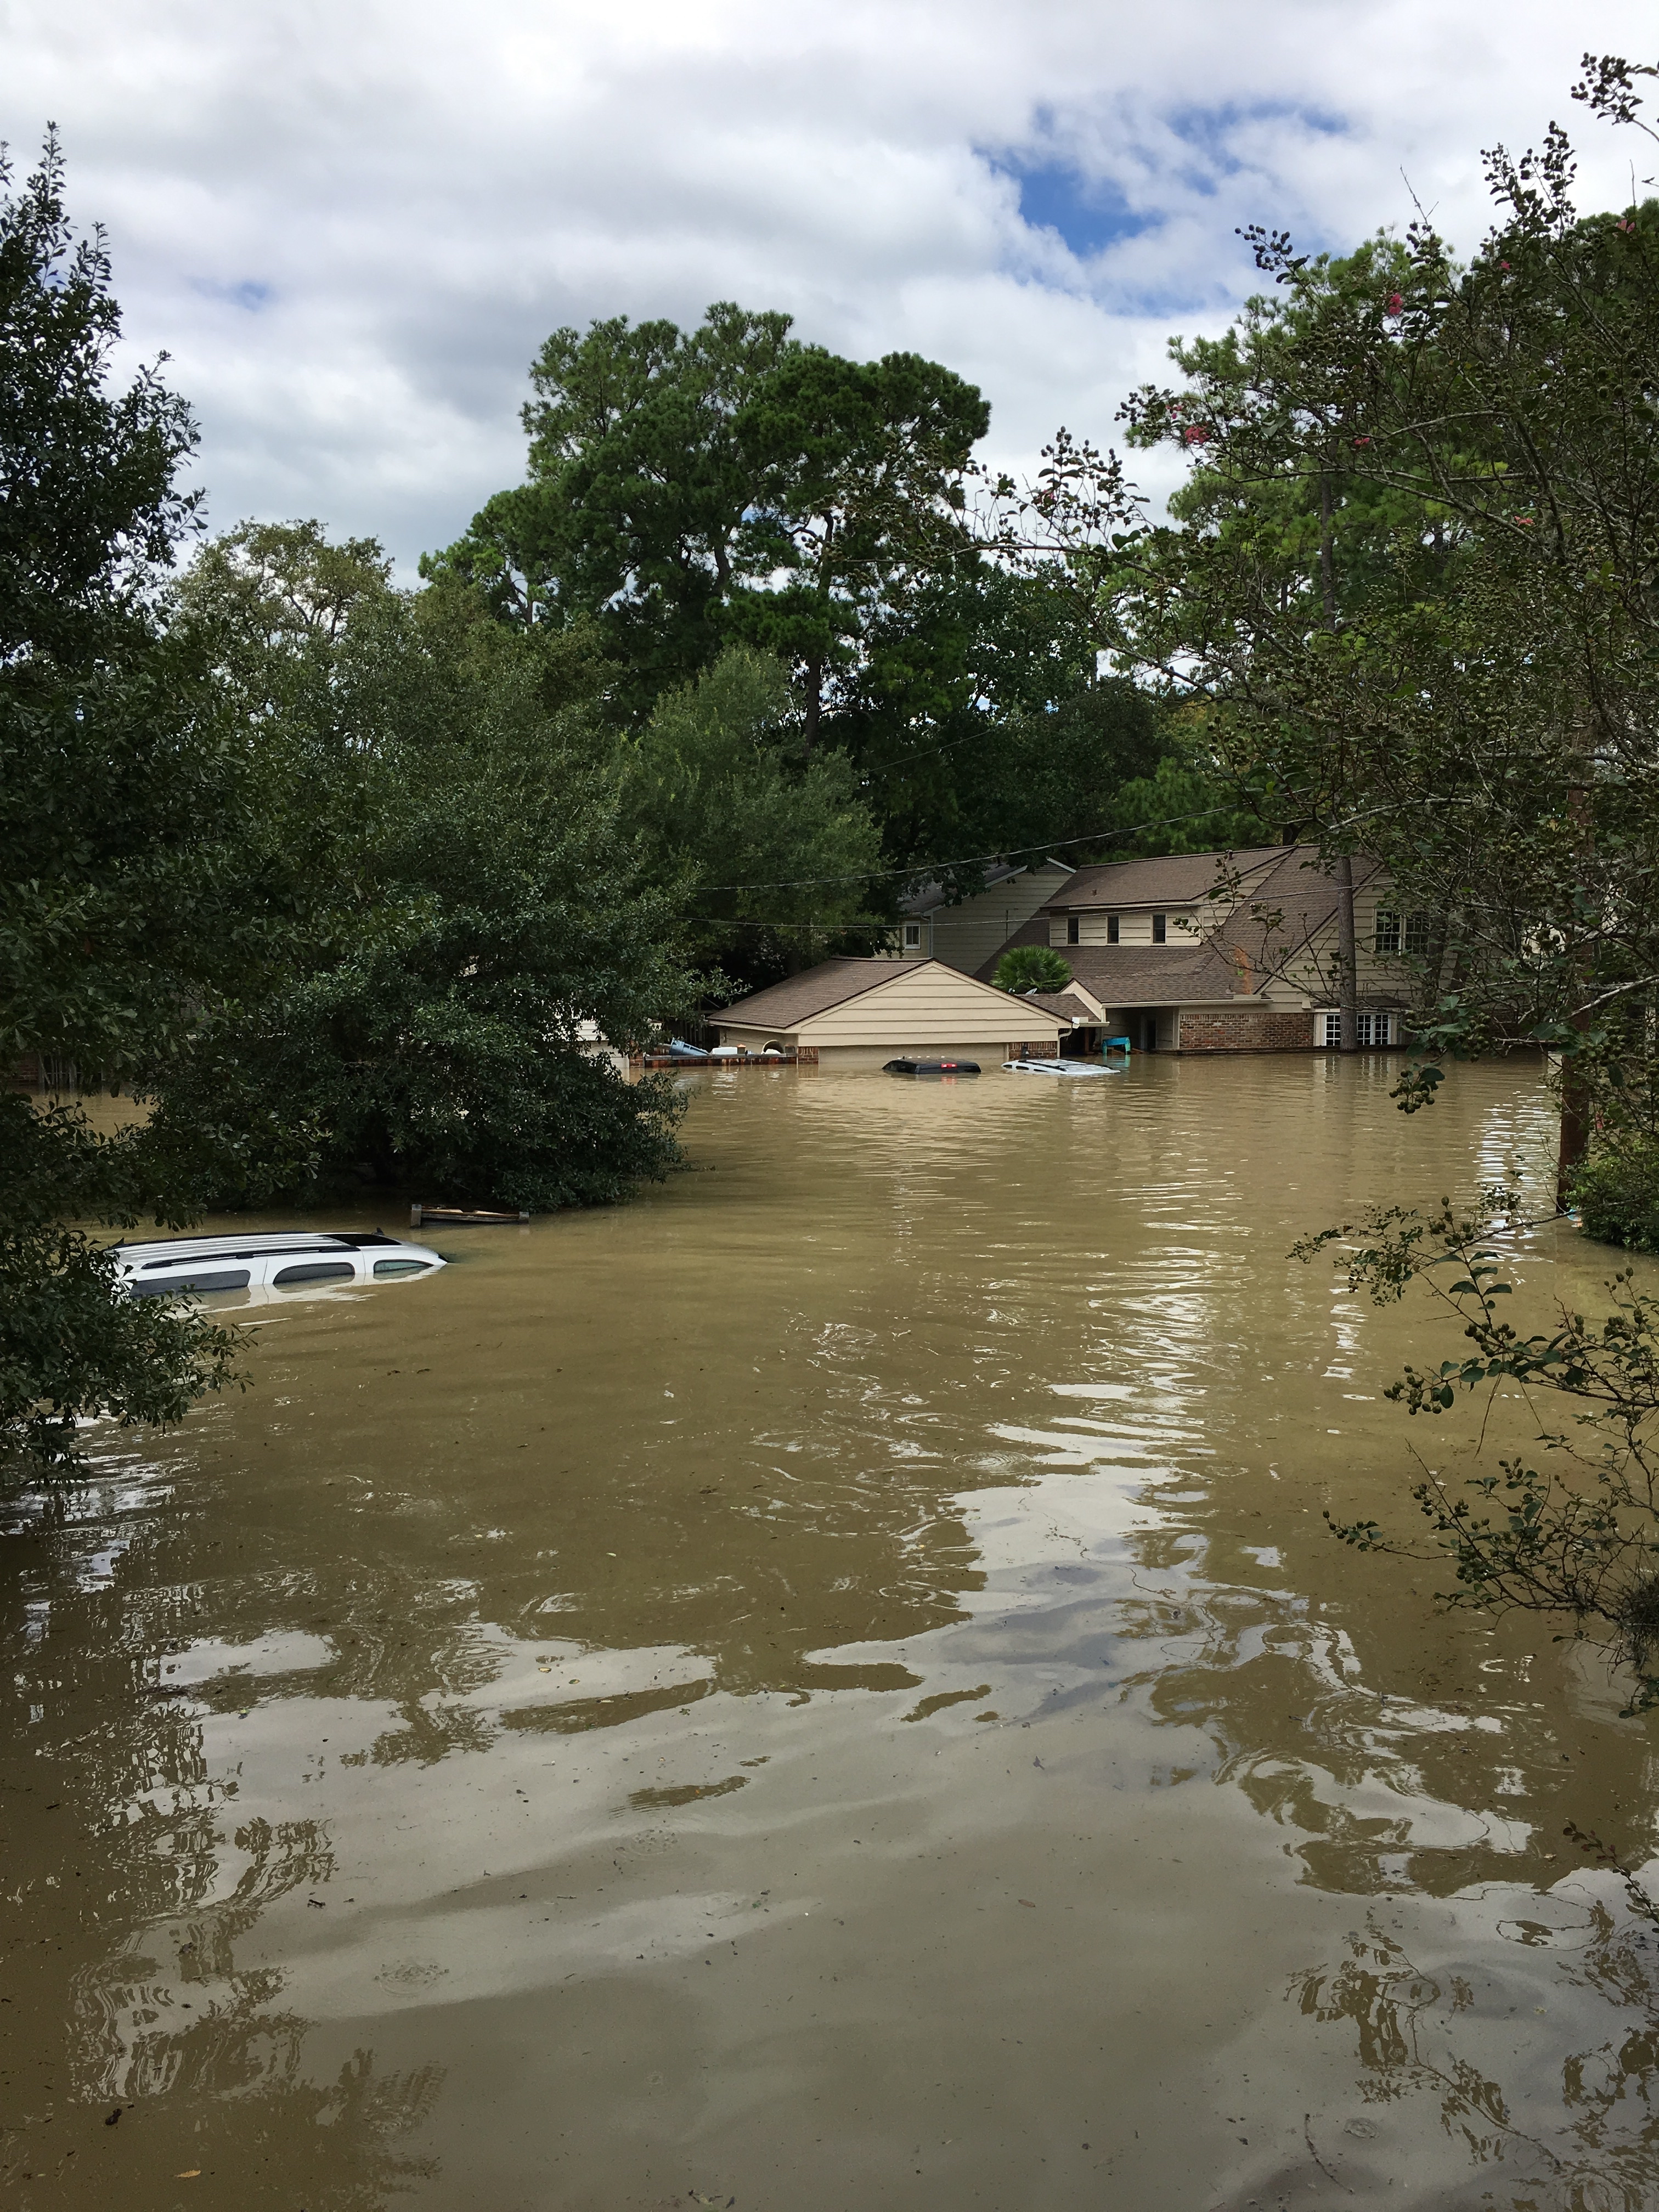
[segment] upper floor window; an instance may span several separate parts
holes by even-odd
[[[1155,944],[1164,945],[1167,940],[1167,916],[1161,913],[1154,913],[1152,917],[1152,941]]]
[[[1403,946],[1407,953],[1420,957],[1426,956],[1431,950],[1435,934],[1435,917],[1428,912],[1414,911],[1406,917]]]
[[[1378,954],[1397,954],[1401,949],[1401,919],[1397,912],[1379,908],[1376,916],[1374,939],[1374,951]]]
[[[902,943],[905,951],[920,951],[922,944],[922,925],[918,921],[908,921],[903,924]]]
[[[1120,941],[1120,915],[1113,912],[1106,916],[1106,941],[1110,945],[1117,945]]]
[[[1068,945],[1077,945],[1079,941],[1079,917],[1074,915],[1067,915],[1066,928],[1066,940]]]

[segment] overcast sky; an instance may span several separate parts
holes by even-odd
[[[75,217],[107,226],[130,339],[147,356],[164,347],[200,418],[211,520],[315,515],[337,532],[379,536],[404,563],[458,535],[488,493],[521,477],[526,367],[550,329],[619,313],[694,321],[714,299],[790,311],[799,335],[860,357],[915,349],[976,380],[994,406],[989,459],[1022,468],[1059,422],[1106,441],[1123,390],[1158,369],[1169,333],[1221,326],[1255,276],[1234,228],[1255,220],[1291,229],[1302,246],[1341,249],[1382,223],[1404,228],[1413,191],[1455,242],[1473,244],[1486,224],[1480,149],[1536,141],[1554,116],[1580,141],[1584,205],[1626,204],[1638,142],[1594,123],[1566,97],[1583,47],[1657,59],[1653,7],[1631,0],[1583,9],[1543,0],[519,0],[498,9],[395,0],[0,0],[0,131],[26,167],[49,118],[63,130]]]

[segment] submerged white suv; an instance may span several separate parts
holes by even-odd
[[[118,1266],[117,1287],[138,1297],[353,1282],[363,1283],[426,1274],[447,1264],[434,1249],[379,1232],[316,1232],[302,1231],[191,1237],[118,1243],[112,1249]]]

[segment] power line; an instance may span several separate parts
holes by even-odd
[[[937,876],[950,868],[990,865],[1004,859],[1006,850],[941,861],[918,862],[904,867],[809,878],[771,879],[757,883],[699,886],[702,893],[727,893],[782,888],[801,888],[930,875]],[[1135,825],[1109,825],[1102,830],[1064,841],[1037,841],[1024,849],[1054,854],[1079,845],[1097,843],[1105,837],[1132,836],[1152,830],[1206,820],[1238,811],[1236,805],[1218,806],[1175,817],[1163,817]]]

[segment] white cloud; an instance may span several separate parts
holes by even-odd
[[[0,129],[26,165],[48,117],[64,129],[76,216],[107,224],[133,345],[173,354],[173,378],[198,408],[213,520],[316,513],[338,530],[381,535],[404,562],[457,534],[485,495],[520,475],[526,365],[549,329],[617,312],[694,320],[714,298],[788,308],[803,335],[861,356],[913,347],[975,378],[994,403],[993,459],[1024,466],[1057,422],[1105,438],[1121,392],[1157,368],[1168,331],[1219,325],[1254,278],[1233,227],[1259,219],[1333,247],[1410,216],[1409,184],[1452,238],[1472,243],[1487,222],[1479,149],[1537,139],[1553,115],[1575,127],[1588,204],[1627,198],[1630,147],[1566,99],[1583,44],[1644,55],[1653,19],[1632,0],[1611,0],[1588,29],[1549,0],[1166,0],[1159,6],[1092,0],[647,0],[482,10],[422,0],[245,1],[231,9],[199,0],[12,0]],[[1027,209],[1093,207],[1097,252],[1020,219],[1022,179]]]

